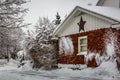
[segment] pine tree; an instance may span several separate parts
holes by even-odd
[[[59,25],[61,22],[60,16],[58,12],[57,13],[56,18],[55,25]]]

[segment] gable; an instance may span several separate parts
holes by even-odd
[[[97,29],[110,27],[111,23],[102,19],[96,17],[89,14],[83,14],[83,15],[77,16],[76,16],[68,21],[63,27],[57,34],[58,37],[59,35],[59,37],[73,34],[79,33],[79,26],[77,24],[80,20],[81,16],[82,16],[83,20],[86,21],[85,26],[84,25],[85,32]],[[82,30],[81,32],[83,32]]]
[[[120,18],[118,14],[119,12],[120,14],[120,10],[118,9],[111,8],[107,7],[98,7],[88,6],[80,7],[78,6],[73,9],[73,10],[63,22],[58,26],[57,27],[54,31],[53,33],[53,37],[59,37],[68,35],[73,34],[79,33],[79,28],[77,24],[80,20],[81,15],[82,16],[84,21],[86,21],[85,27],[85,31],[89,31],[103,28],[111,27],[112,26],[113,28],[113,24],[120,24]],[[113,13],[114,12],[116,13]]]

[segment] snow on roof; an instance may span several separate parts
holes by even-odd
[[[79,4],[82,5],[80,4],[85,5],[90,5],[94,6],[98,4],[99,0],[79,0]]]
[[[90,11],[97,14],[110,18],[119,22],[120,22],[120,8],[107,7],[99,6],[86,6],[80,5],[82,6],[76,6],[79,8],[86,9],[84,10]]]
[[[107,7],[99,6],[93,6],[79,5],[81,6],[76,6],[68,16],[60,25],[59,24],[55,30],[54,30],[53,34],[55,37],[56,31],[57,33],[60,28],[61,30],[61,27],[65,22],[72,14],[76,9],[77,9],[90,12],[104,17],[107,18],[116,22],[119,22],[120,24],[120,8]]]

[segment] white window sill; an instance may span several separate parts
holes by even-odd
[[[87,55],[87,52],[81,52],[76,55]]]

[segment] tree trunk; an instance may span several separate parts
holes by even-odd
[[[7,46],[7,60],[9,63],[10,58],[11,54],[10,56],[9,50],[9,46]]]

